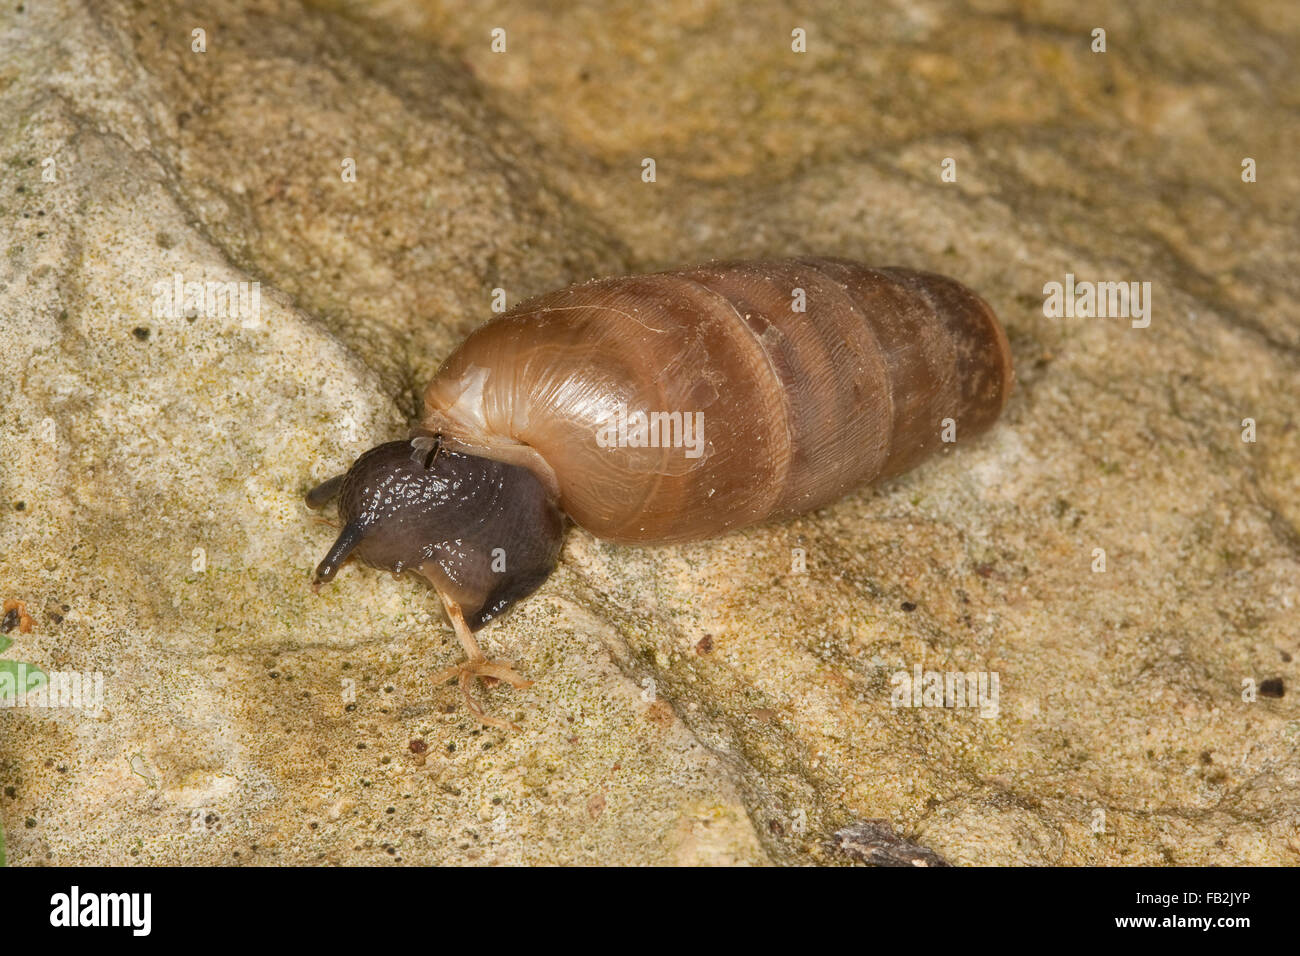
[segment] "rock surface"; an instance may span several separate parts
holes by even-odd
[[[1299,95],[1293,82],[1300,14],[1292,3],[1189,4],[1159,21],[1126,5],[899,3],[864,15],[837,4],[622,4],[541,14],[522,3],[446,4],[63,3],[0,10],[0,325],[8,372],[0,382],[0,597],[25,600],[37,624],[5,653],[53,671],[103,674],[103,709],[0,710],[0,809],[11,863],[350,862],[849,863],[832,836],[857,820],[881,820],[950,863],[1300,863],[1300,411]],[[733,257],[809,253],[936,269],[979,289],[1005,321],[1017,362],[1018,386],[1000,427],[903,477],[795,521],[678,548],[622,549],[573,531],[559,573],[484,639],[537,683],[482,693],[488,708],[523,725],[519,734],[478,727],[453,690],[424,679],[460,652],[428,591],[355,567],[315,598],[306,581],[334,535],[302,506],[301,493],[377,441],[401,435],[421,384],[503,287],[510,301],[597,275]],[[1043,285],[1065,278],[1151,282],[1151,320],[1046,317]],[[998,710],[891,706],[892,680],[912,670],[998,673]],[[177,275],[187,282],[260,282],[260,313],[224,315],[165,301]],[[792,29],[807,30],[808,53],[791,53]],[[507,52],[490,52],[492,28],[506,29]],[[1107,52],[1090,51],[1094,27],[1107,29]],[[1256,160],[1259,182],[1242,182],[1242,158]]]

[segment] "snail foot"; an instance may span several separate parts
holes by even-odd
[[[519,727],[511,722],[488,715],[470,693],[472,681],[480,679],[490,686],[502,680],[516,688],[523,689],[532,686],[533,682],[520,676],[508,662],[488,660],[484,657],[470,659],[460,664],[444,668],[432,674],[432,680],[437,685],[453,679],[457,680],[463,697],[470,712],[483,724],[519,732]]]

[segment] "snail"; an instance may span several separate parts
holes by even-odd
[[[473,634],[541,586],[557,563],[567,518],[599,538],[633,545],[701,540],[758,523],[783,519],[829,504],[860,484],[900,474],[933,452],[955,428],[964,438],[984,431],[996,420],[1013,387],[1009,342],[990,306],[962,284],[941,275],[898,268],[876,269],[835,257],[712,263],[689,270],[595,280],[529,300],[479,326],[446,359],[424,393],[425,416],[407,441],[380,443],[306,496],[313,509],[336,497],[343,530],[313,575],[314,590],[332,579],[350,554],[377,568],[417,574],[438,593],[468,659],[433,675],[439,683],[456,677],[471,713],[488,725],[514,727],[485,713],[468,692],[475,678],[494,678],[522,688],[531,685],[507,663],[487,660]]]

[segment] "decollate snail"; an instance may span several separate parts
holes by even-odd
[[[467,692],[474,677],[493,677],[528,686],[508,665],[485,660],[472,633],[542,584],[557,562],[566,514],[597,537],[630,544],[699,540],[752,524],[794,516],[832,502],[857,485],[901,473],[937,449],[945,426],[966,439],[993,424],[1009,396],[1014,373],[1006,337],[988,304],[961,284],[940,275],[901,269],[874,269],[838,258],[712,263],[692,270],[598,280],[535,298],[477,328],[445,361],[425,392],[426,416],[410,441],[382,443],[307,496],[313,508],[338,495],[343,530],[315,574],[314,587],[330,580],[351,553],[376,567],[419,574],[438,592],[470,660],[435,674],[437,681],[458,677],[471,710],[486,723],[509,726],[484,714]]]

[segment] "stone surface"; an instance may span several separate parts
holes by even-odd
[[[10,862],[375,862],[842,863],[832,835],[858,820],[879,819],[951,863],[1295,863],[1300,861],[1300,673],[1300,245],[1297,241],[1300,15],[1292,3],[1190,4],[1159,17],[1124,4],[898,3],[856,12],[842,4],[619,4],[537,14],[529,4],[276,3],[9,5],[0,11],[0,314],[7,373],[0,381],[0,597],[26,600],[38,625],[5,653],[53,670],[103,673],[105,709],[0,711],[0,807]],[[795,521],[676,548],[622,549],[573,532],[555,578],[485,637],[537,684],[482,693],[488,708],[523,725],[519,734],[478,728],[452,689],[422,679],[460,653],[431,596],[414,584],[352,567],[316,599],[305,582],[334,535],[301,506],[301,493],[373,443],[400,434],[421,384],[503,287],[511,300],[593,276],[729,257],[807,253],[937,269],[977,288],[1003,317],[1017,362],[1018,386],[999,428],[900,478]],[[1151,282],[1152,322],[1044,316],[1043,285],[1066,277]],[[891,677],[913,669],[998,672],[999,710],[891,707]],[[156,282],[261,281],[259,320],[157,311]],[[807,29],[809,53],[790,53],[793,28]],[[507,53],[489,51],[491,28],[507,29]],[[1259,182],[1241,182],[1242,157],[1258,161]],[[1107,53],[1088,49],[1095,26],[1107,28]],[[641,182],[642,158],[656,158],[657,183]],[[957,182],[939,181],[944,157],[956,160]],[[206,29],[207,53],[191,51],[193,29]]]

